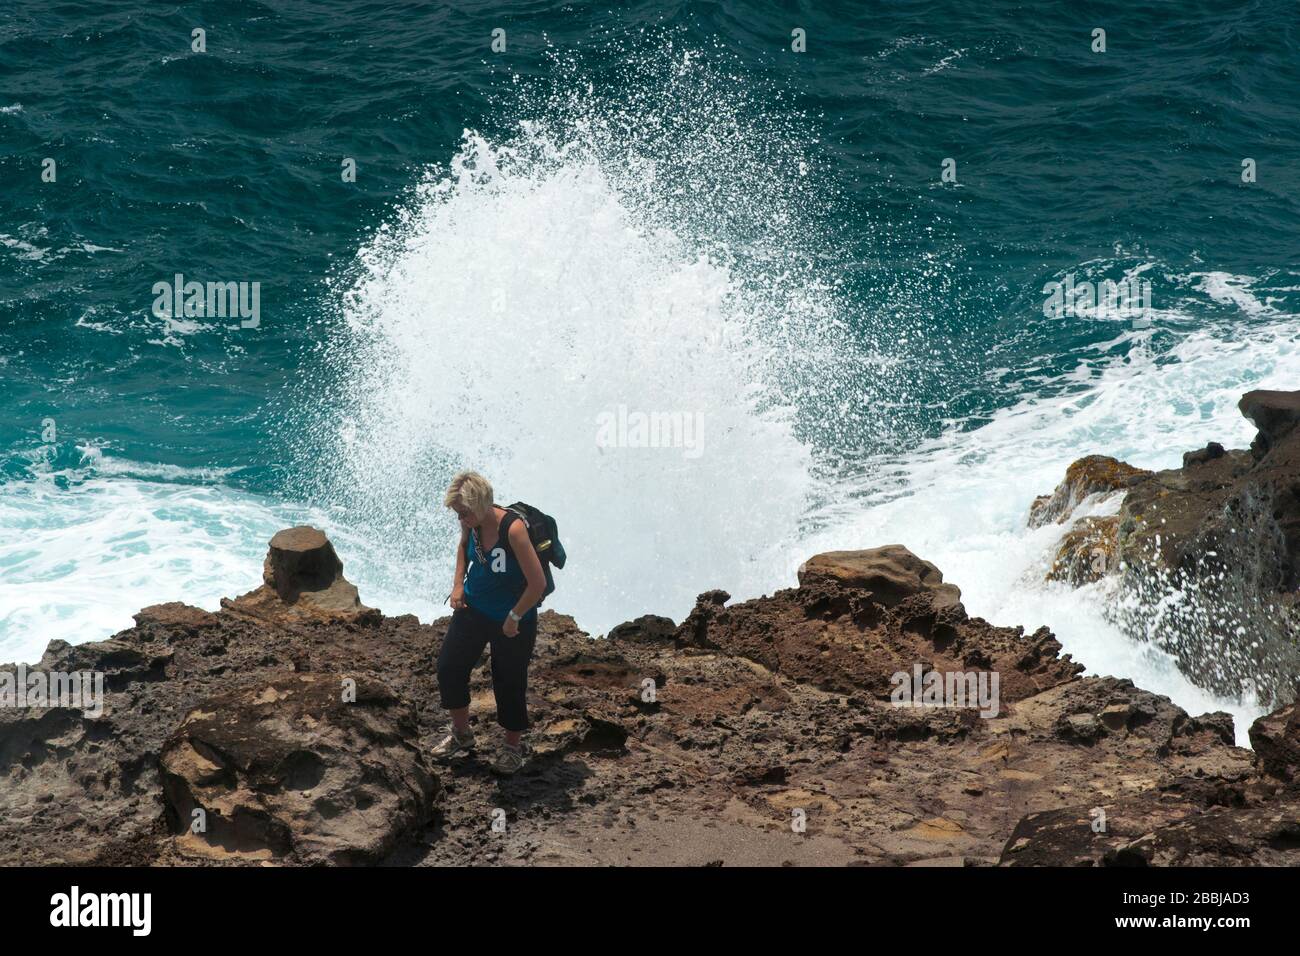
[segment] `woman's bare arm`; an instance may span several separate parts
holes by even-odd
[[[468,533],[462,526],[460,539],[457,549],[453,587],[450,602],[453,609],[459,609],[465,607],[465,603],[463,595],[463,584],[467,568],[467,559]]]

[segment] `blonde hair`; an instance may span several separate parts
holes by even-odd
[[[483,476],[471,469],[457,473],[453,478],[445,495],[444,505],[448,508],[453,508],[459,504],[481,518],[489,514],[494,504],[492,484]]]

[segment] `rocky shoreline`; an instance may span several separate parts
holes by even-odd
[[[1240,398],[1239,409],[1259,430],[1249,450],[1228,450],[1218,443],[1184,454],[1182,467],[1158,472],[1144,471],[1107,456],[1092,455],[1075,462],[1052,494],[1036,500],[1030,510],[1029,525],[1068,524],[1048,577],[1078,586],[1101,579],[1114,579],[1124,600],[1115,606],[1115,620],[1135,640],[1154,642],[1177,658],[1181,670],[1204,688],[1224,697],[1257,696],[1270,707],[1294,701],[1300,677],[1300,426],[1300,392],[1252,391]],[[1075,515],[1110,503],[1110,514]]]
[[[437,703],[435,663],[447,620],[424,623],[363,606],[329,540],[316,529],[298,527],[273,538],[261,586],[211,612],[177,603],[144,608],[133,626],[107,640],[74,646],[53,641],[35,669],[50,673],[103,673],[103,713],[65,707],[0,707],[0,864],[13,865],[583,864],[988,866],[1053,865],[1300,865],[1300,715],[1282,669],[1273,685],[1281,705],[1250,728],[1253,751],[1235,746],[1232,718],[1223,712],[1194,716],[1121,678],[1084,676],[1045,626],[1030,634],[970,617],[940,570],[899,546],[812,556],[800,570],[798,586],[733,605],[724,591],[705,592],[684,622],[642,616],[595,641],[566,616],[545,611],[530,679],[530,762],[518,776],[498,779],[489,772],[490,751],[441,767],[426,758],[447,720]],[[1031,520],[1068,522],[1080,504],[1122,491],[1117,521],[1081,530],[1087,561],[1067,532],[1057,563],[1062,578],[1079,584],[1093,574],[1095,551],[1126,556],[1098,573],[1135,575],[1153,562],[1184,574],[1218,549],[1225,514],[1269,547],[1253,549],[1249,574],[1261,607],[1294,607],[1300,524],[1292,520],[1300,484],[1300,401],[1289,419],[1286,393],[1253,393],[1242,402],[1262,431],[1255,452],[1198,453],[1181,469],[1155,474],[1103,463],[1074,467],[1060,490],[1035,504]],[[897,677],[997,675],[995,707],[922,706]],[[471,712],[484,740],[495,740],[494,707],[485,663],[474,672]]]

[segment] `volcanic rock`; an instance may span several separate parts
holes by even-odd
[[[997,628],[966,615],[955,586],[943,584],[939,570],[898,545],[858,552],[835,552],[813,557],[800,568],[800,587],[731,607],[724,607],[725,592],[706,592],[676,634],[679,645],[716,649],[752,660],[770,670],[823,689],[889,699],[894,674],[911,671],[917,662],[937,671],[998,670],[1002,700],[1014,700],[1066,681],[1083,669],[1068,656],[1058,657],[1060,646],[1045,628],[1026,639],[1021,628]]]
[[[1002,853],[1000,863],[1007,866],[1291,866],[1300,855],[1300,798],[1290,795],[1256,794],[1243,782],[1186,778],[1148,790],[1067,808],[1030,814],[1018,824]]]
[[[1093,517],[1089,516],[1077,520],[1062,538],[1052,565],[1047,575],[1047,580],[1063,580],[1077,587],[1104,577],[1118,563],[1118,516]]]
[[[1281,440],[1291,433],[1300,419],[1300,391],[1280,391],[1254,390],[1243,395],[1238,406],[1243,415],[1260,430],[1250,448],[1257,458],[1262,458]]]
[[[813,556],[797,569],[800,586],[813,586],[822,582],[829,582],[844,588],[867,590],[873,601],[891,608],[916,594],[929,593],[937,607],[956,604],[960,599],[960,590],[954,585],[944,584],[942,572],[933,564],[919,558],[902,545],[888,545],[867,550],[828,552]]]
[[[263,586],[231,601],[223,598],[222,605],[226,610],[268,620],[303,621],[345,619],[360,622],[372,622],[377,619],[375,611],[361,604],[357,588],[343,576],[343,566],[326,534],[308,525],[281,530],[271,539],[263,570]]]
[[[1260,718],[1253,723],[1249,731],[1250,740],[1263,769],[1275,777],[1287,781],[1300,780],[1300,705],[1293,704]]]
[[[1039,497],[1032,503],[1029,516],[1029,527],[1036,528],[1051,522],[1063,523],[1083,501],[1094,495],[1106,496],[1125,490],[1152,473],[1131,466],[1114,458],[1100,455],[1089,455],[1074,462],[1068,467],[1065,478],[1050,495]]]
[[[1183,464],[1184,468],[1213,461],[1223,457],[1226,451],[1222,444],[1215,442],[1209,442],[1204,449],[1183,453]]]
[[[1106,476],[1126,476],[1108,483],[1124,494],[1116,517],[1081,517],[1062,540],[1048,576],[1078,585],[1116,573],[1131,598],[1115,606],[1119,621],[1136,639],[1152,639],[1176,657],[1186,676],[1207,689],[1227,696],[1258,690],[1264,700],[1279,704],[1294,700],[1300,669],[1300,461],[1300,392],[1253,391],[1241,397],[1240,409],[1260,430],[1251,451],[1227,450],[1215,442],[1185,455],[1183,467],[1150,473],[1095,455],[1074,462],[1051,498],[1038,498],[1029,523],[1040,526],[1049,515],[1064,522],[1085,491],[1106,487]]]
[[[343,864],[377,862],[430,819],[435,785],[418,746],[418,728],[413,709],[374,678],[341,674],[309,673],[287,675],[210,697],[189,712],[163,745],[160,762],[167,819],[175,833],[182,834],[180,850],[205,857]]]
[[[1189,716],[1166,699],[1114,678],[1083,677],[1048,629],[1000,628],[968,615],[929,564],[894,552],[887,562],[817,555],[799,586],[739,604],[712,590],[671,634],[663,618],[643,617],[594,641],[565,615],[543,612],[529,683],[529,762],[516,777],[495,779],[488,766],[500,734],[486,663],[472,675],[470,712],[482,752],[440,767],[422,758],[445,731],[449,715],[437,704],[436,661],[449,619],[423,624],[412,616],[300,613],[269,585],[257,608],[228,600],[216,614],[176,604],[146,608],[131,628],[93,645],[52,644],[39,665],[50,670],[85,668],[110,673],[99,717],[71,708],[0,708],[0,864],[227,865],[381,862],[385,864],[994,865],[1130,862],[1300,864],[1292,784],[1278,774],[1291,765],[1292,718],[1276,714],[1255,726],[1260,757],[1235,746],[1228,715]],[[893,697],[894,677],[925,672],[999,673],[999,698],[994,717],[968,705],[926,706]],[[1098,840],[1088,825],[1093,807],[1107,809],[1110,835]],[[356,700],[345,698],[345,677],[356,680]]]

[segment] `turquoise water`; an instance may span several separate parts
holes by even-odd
[[[558,516],[573,558],[554,600],[594,632],[648,610],[682,617],[697,592],[721,586],[744,598],[790,584],[798,562],[817,549],[903,542],[944,569],[974,611],[1002,623],[1050,624],[1083,661],[1201,704],[1187,678],[1107,628],[1090,597],[1037,586],[1049,539],[1022,529],[1029,500],[1053,486],[1070,459],[1099,450],[1154,467],[1207,440],[1248,441],[1233,404],[1242,389],[1299,382],[1300,31],[1289,3],[1168,5],[903,3],[866,11],[855,5],[532,3],[521,9],[388,3],[39,4],[17,0],[0,17],[0,659],[38,657],[48,639],[89,640],[126,626],[139,605],[176,598],[204,605],[256,583],[267,538],[283,524],[309,520],[328,528],[367,602],[432,617],[448,587],[452,522],[440,508],[445,479],[460,466],[483,469],[506,497],[530,499]],[[156,315],[154,286],[179,274],[196,281],[259,283],[259,321]],[[1044,315],[1045,285],[1066,278],[1151,283],[1146,323],[1108,314]],[[701,449],[610,447],[594,439],[598,417],[619,408],[699,417]],[[193,28],[206,29],[206,52],[191,51]],[[793,29],[806,30],[806,53],[791,50]],[[1106,52],[1091,51],[1096,27],[1106,29]]]

